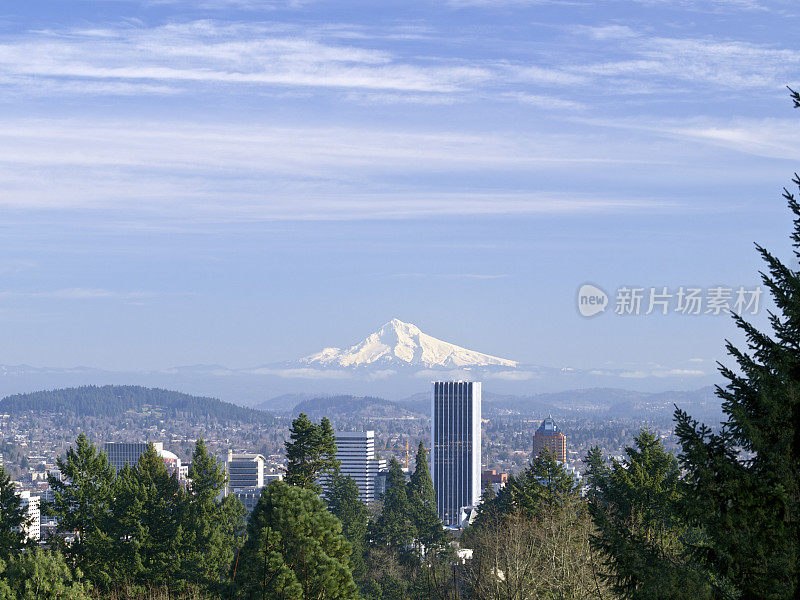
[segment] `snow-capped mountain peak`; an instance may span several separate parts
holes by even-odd
[[[326,348],[315,354],[300,359],[301,364],[310,366],[333,367],[398,366],[411,366],[457,368],[475,366],[493,366],[516,367],[517,362],[469,350],[424,334],[416,325],[394,318],[379,329],[348,349]]]

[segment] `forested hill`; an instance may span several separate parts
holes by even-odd
[[[349,417],[356,416],[364,418],[388,418],[417,417],[421,416],[402,404],[375,397],[359,397],[348,395],[307,399],[297,404],[292,411],[294,414],[303,413],[314,419],[326,416]]]
[[[0,400],[0,413],[17,414],[27,411],[47,412],[72,414],[79,417],[91,417],[112,418],[130,414],[158,414],[163,417],[185,418],[190,417],[209,418],[221,421],[258,422],[267,423],[272,422],[273,416],[263,411],[242,407],[213,398],[196,396],[169,390],[136,386],[86,386],[12,395]]]

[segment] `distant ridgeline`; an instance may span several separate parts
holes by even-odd
[[[334,415],[342,416],[405,417],[415,417],[419,416],[410,404],[394,402],[376,397],[358,397],[350,395],[342,395],[309,399],[303,401],[296,405],[292,412],[297,413],[304,413],[315,418]]]
[[[0,413],[17,414],[28,411],[66,413],[81,417],[115,418],[129,414],[159,414],[164,417],[189,417],[208,418],[224,421],[270,423],[273,419],[272,415],[263,411],[242,407],[213,398],[196,396],[169,390],[136,386],[86,386],[12,395],[0,400]]]

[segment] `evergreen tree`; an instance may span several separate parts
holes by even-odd
[[[800,273],[797,269],[800,256],[800,206],[794,194],[784,189],[784,196],[794,216],[792,265],[787,265],[761,246],[756,247],[768,267],[761,278],[778,310],[769,316],[772,334],[764,333],[738,315],[733,315],[734,322],[746,335],[748,351],[742,351],[728,341],[726,350],[738,365],[738,372],[728,367],[720,367],[728,385],[717,388],[726,419],[718,433],[700,424],[683,411],[675,409],[676,431],[682,450],[679,457],[686,474],[687,501],[684,505],[686,516],[702,526],[706,538],[695,544],[695,555],[713,570],[721,583],[731,582],[744,598],[786,599],[800,597]],[[793,92],[794,103],[800,107],[800,96]],[[800,177],[794,175],[793,183],[800,187]]]
[[[408,485],[408,494],[413,524],[420,542],[426,549],[441,548],[446,544],[447,537],[436,507],[435,492],[430,474],[426,451],[422,442],[420,442],[416,456],[415,469],[410,478]]]
[[[136,467],[123,469],[117,481],[114,512],[119,517],[115,534],[115,544],[119,550],[119,556],[124,559],[124,569],[119,574],[124,577],[132,575],[135,582],[180,587],[183,582],[178,577],[182,568],[182,560],[186,555],[187,538],[184,534],[183,525],[185,521],[186,495],[175,474],[170,475],[163,461],[151,443],[140,458]]]
[[[365,573],[364,556],[369,517],[368,509],[359,497],[359,490],[355,481],[350,477],[337,473],[332,478],[326,496],[329,511],[340,520],[342,527],[342,534],[352,547],[351,559],[353,575],[356,581],[361,581]]]
[[[413,543],[417,535],[416,529],[413,522],[411,508],[406,487],[405,474],[396,458],[391,458],[387,480],[387,487],[382,499],[383,503],[381,513],[376,523],[375,532],[376,541],[389,546],[397,550],[404,550]]]
[[[108,566],[108,562],[111,539],[108,533],[112,513],[111,508],[115,475],[113,466],[109,463],[104,452],[98,452],[96,447],[82,432],[76,440],[75,447],[69,449],[64,457],[59,457],[56,462],[63,478],[48,477],[50,487],[54,493],[52,502],[43,504],[46,514],[57,517],[57,534],[51,543],[63,553],[68,562],[78,568],[90,580],[101,586],[111,583]]]
[[[351,547],[342,534],[340,521],[326,510],[324,503],[316,493],[301,487],[288,485],[282,481],[274,481],[265,487],[248,523],[248,538],[241,550],[235,584],[240,598],[284,598],[288,600],[311,598],[322,600],[355,600],[359,596],[352,576],[350,560]]]
[[[523,506],[529,508],[532,512],[536,512],[535,507],[542,504],[552,507],[564,504],[570,500],[574,500],[579,497],[580,491],[574,477],[566,471],[563,464],[558,462],[553,454],[545,446],[540,455],[533,460],[529,469],[529,477],[540,484],[532,486],[527,489],[529,497],[524,498]]]
[[[129,585],[141,580],[145,569],[140,551],[147,533],[141,519],[144,503],[143,497],[147,494],[136,475],[136,467],[127,464],[118,472],[114,487],[114,498],[112,504],[114,517],[110,523],[110,534],[112,538],[112,551],[109,556],[113,574],[114,582],[117,586]]]
[[[659,440],[650,431],[642,430],[635,438],[633,447],[626,448],[626,459],[622,462],[615,461],[608,468],[597,448],[591,449],[586,459],[590,498],[589,509],[598,533],[591,538],[592,545],[608,560],[611,571],[603,576],[621,597],[638,600],[679,599],[693,600],[710,597],[710,588],[705,574],[695,568],[687,559],[683,541],[698,534],[685,525],[678,512],[680,471],[677,460],[665,451]]]
[[[294,571],[286,562],[283,553],[282,539],[280,534],[269,527],[263,527],[260,531],[254,532],[244,558],[249,562],[242,565],[239,581],[247,580],[241,584],[238,597],[249,600],[300,600],[304,599],[303,588]]]
[[[487,499],[480,508],[475,525],[482,526],[492,520],[521,511],[533,518],[543,511],[552,512],[553,508],[560,507],[570,508],[580,499],[580,492],[575,480],[546,448],[537,458],[517,476],[509,476],[507,483],[496,495]]]
[[[330,476],[339,469],[340,464],[335,457],[337,451],[335,437],[330,421],[326,418],[322,419],[319,425],[313,423],[305,414],[301,413],[293,422],[290,431],[290,441],[285,442],[287,461],[286,482],[290,484],[319,492],[319,486],[318,481],[321,477]]]
[[[227,575],[239,542],[239,532],[245,530],[244,507],[236,497],[231,495],[221,499],[227,479],[225,469],[221,462],[209,453],[202,438],[196,441],[188,476],[191,481],[184,521],[187,555],[183,558],[184,578],[208,587],[219,582]]]
[[[5,584],[0,579],[0,600],[90,600],[89,585],[82,581],[82,576],[79,570],[72,570],[59,552],[52,552],[39,549],[30,552],[26,552],[10,561],[4,570],[2,561],[0,561],[0,577],[5,580]]]
[[[498,518],[497,509],[497,494],[491,481],[487,481],[482,494],[480,503],[477,509],[477,522],[492,523]]]
[[[28,522],[27,514],[21,503],[20,498],[17,494],[15,487],[6,471],[0,465],[0,561],[8,559],[20,552],[26,546],[26,539],[22,529]]]
[[[16,595],[8,584],[9,583],[5,580],[4,573],[6,568],[6,564],[4,560],[0,558],[0,600],[16,600]]]

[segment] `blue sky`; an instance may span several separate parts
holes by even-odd
[[[723,337],[737,338],[728,319],[713,316],[579,317],[575,292],[587,280],[613,292],[618,286],[756,285],[759,264],[751,243],[758,241],[787,257],[790,221],[780,195],[800,159],[797,125],[785,87],[800,80],[799,16],[793,2],[740,0],[338,2],[229,0],[32,1],[7,5],[0,17],[0,363],[139,370],[198,363],[243,367],[303,356],[328,345],[350,344],[396,315],[434,336],[478,350],[540,365],[710,372],[723,353]]]

